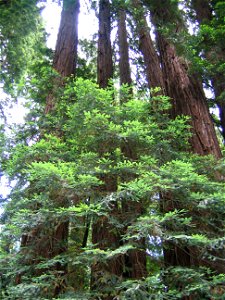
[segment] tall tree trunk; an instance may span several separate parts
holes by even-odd
[[[78,20],[80,5],[80,0],[72,0],[68,1],[64,0],[63,5],[60,24],[57,39],[55,51],[53,61],[53,68],[60,74],[60,78],[55,81],[53,85],[53,91],[50,92],[47,98],[46,104],[45,113],[49,113],[53,110],[55,105],[54,92],[63,82],[63,78],[75,75],[77,62],[78,33]]]
[[[191,151],[197,154],[202,155],[212,154],[217,158],[221,158],[221,152],[213,123],[211,118],[202,86],[197,76],[193,75],[191,76],[188,69],[188,64],[183,57],[178,56],[175,47],[169,39],[163,34],[162,27],[170,24],[171,20],[170,1],[164,1],[163,6],[161,2],[153,1],[151,8],[152,18],[156,28],[156,38],[160,55],[160,62],[162,69],[166,95],[170,97],[172,101],[171,117],[175,117],[181,115],[189,116],[192,134],[190,141]],[[166,243],[164,249],[164,262],[166,267],[173,266],[180,266],[187,267],[196,266],[203,263],[197,259],[198,250],[171,243]],[[167,193],[161,196],[161,204],[163,212],[168,212],[173,205],[172,209],[182,209],[173,202],[173,195]],[[182,21],[178,19],[176,30],[183,28]],[[192,295],[182,298],[192,300]]]
[[[118,13],[118,31],[119,53],[120,56],[119,61],[119,67],[120,85],[125,84],[129,87],[132,84],[129,58],[129,49],[127,39],[126,16],[126,12],[123,8],[119,8]],[[146,248],[145,242],[144,238],[135,245],[142,250],[133,249],[128,251],[128,252],[124,257],[124,272],[123,274],[125,278],[140,279],[144,277],[147,273],[146,268]],[[122,214],[126,222],[128,222],[128,219],[131,215],[131,221],[139,217],[143,211],[141,202],[128,202],[127,204],[125,199],[122,203]],[[123,155],[129,159],[136,159],[133,149],[130,149],[129,145],[123,145],[121,148]],[[121,96],[121,102],[125,102],[128,98]],[[127,231],[127,225],[125,229]],[[132,93],[132,90],[129,91]]]
[[[165,13],[159,9],[154,13],[154,17],[158,31],[156,35],[161,59],[161,63],[164,77],[166,93],[172,100],[172,118],[181,115],[186,115],[190,117],[190,121],[192,136],[190,139],[191,151],[200,155],[206,155],[211,154],[218,158],[222,156],[214,127],[206,101],[202,86],[197,76],[190,75],[188,71],[188,65],[185,60],[177,55],[175,47],[160,31],[159,23],[163,16],[165,21]],[[197,259],[198,254],[198,250],[194,250],[190,247],[182,247],[171,244],[164,248],[164,260],[166,266],[179,266],[190,267],[194,265],[196,266],[203,263]],[[164,194],[164,211],[168,211],[171,201],[173,197],[169,197],[167,202]],[[192,295],[183,298],[191,300],[193,299]]]
[[[157,87],[161,88],[160,94],[164,94],[164,83],[158,55],[154,46],[152,39],[150,35],[150,31],[147,23],[142,5],[140,0],[132,0],[133,7],[135,8],[133,15],[136,23],[137,31],[139,38],[139,46],[143,56],[145,65],[146,73],[147,80],[149,89]]]
[[[120,8],[118,12],[118,35],[119,53],[119,57],[120,85],[124,84],[131,85],[132,82],[131,77],[131,73],[129,59],[129,49],[127,39],[126,18],[126,11],[122,8]]]
[[[100,0],[99,5],[99,24],[98,43],[98,47],[97,70],[97,81],[100,87],[105,89],[108,85],[109,81],[113,76],[113,71],[112,52],[110,36],[111,32],[110,6],[109,0]]]
[[[60,24],[53,63],[53,68],[60,74],[60,79],[53,82],[53,89],[49,94],[46,100],[45,114],[50,113],[54,110],[55,102],[55,91],[59,86],[63,84],[63,79],[75,73],[76,69],[78,38],[78,24],[79,4],[79,0],[68,1],[64,0]],[[41,224],[35,228],[28,234],[24,234],[21,240],[21,248],[23,252],[29,255],[29,264],[37,264],[43,260],[41,259],[51,259],[67,251],[68,245],[68,239],[69,225],[68,220],[57,219],[53,216],[49,225]],[[65,284],[64,276],[66,275],[67,267],[58,263],[49,270],[59,272],[55,275],[61,278],[55,287],[52,285],[52,295],[55,296],[61,292]],[[69,206],[65,196],[66,195],[54,193],[49,196],[55,204],[55,208],[64,207]],[[34,265],[34,275],[40,275],[47,270],[36,270]],[[21,275],[16,281],[21,282]]]
[[[170,1],[167,1],[163,4],[153,0],[153,4],[151,10],[152,18],[156,28],[156,35],[157,43],[160,55],[160,62],[163,74],[166,93],[172,100],[172,117],[175,117],[179,115],[186,115],[190,117],[190,123],[192,127],[192,136],[190,140],[191,150],[195,153],[202,155],[212,154],[217,158],[221,158],[221,152],[214,127],[209,111],[200,78],[195,74],[190,74],[187,60],[177,54],[175,47],[172,43],[166,36],[162,34],[162,27],[172,23],[173,14]],[[185,30],[182,19],[178,19],[175,30],[178,31]]]
[[[207,155],[212,154],[217,158],[221,158],[221,152],[212,119],[210,115],[203,89],[197,76],[190,75],[188,71],[188,65],[185,60],[177,55],[175,47],[159,32],[157,34],[157,40],[161,57],[161,61],[165,84],[166,93],[172,100],[172,116],[175,117],[179,115],[185,115],[190,117],[190,124],[192,128],[192,137],[190,138],[191,150],[195,153],[202,155]]]
[[[222,135],[225,143],[225,105],[224,97],[222,94],[225,92],[225,81],[224,74],[218,70],[211,75],[212,86],[214,90],[216,103],[219,109],[220,123],[222,131]],[[192,5],[196,13],[197,22],[201,25],[208,24],[212,21],[213,17],[212,8],[208,0],[192,0]],[[213,47],[203,49],[205,57],[209,62],[213,64],[219,61],[224,62],[225,60],[225,56],[224,49],[219,48],[215,45],[213,50]]]
[[[110,36],[111,30],[110,5],[109,0],[100,0],[99,5],[99,25],[98,46],[97,69],[97,81],[100,88],[107,88],[109,81],[113,76],[113,71],[112,52]],[[91,289],[95,291],[101,292],[104,294],[101,299],[108,300],[112,300],[115,296],[112,282],[109,281],[116,277],[122,276],[123,270],[123,256],[112,258],[106,262],[102,262],[98,261],[92,265],[91,272]],[[98,219],[93,221],[92,228],[92,243],[102,250],[116,250],[120,245],[120,234],[116,228],[110,222],[109,217],[98,217]],[[117,178],[110,174],[102,176],[101,180],[104,181],[103,194],[108,195],[112,194],[117,191]],[[117,216],[118,212],[117,203],[114,203],[109,212],[110,216]],[[106,152],[107,152],[107,146],[101,145],[105,152],[100,154],[100,156]]]

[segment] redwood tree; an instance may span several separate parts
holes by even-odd
[[[63,83],[64,78],[75,74],[77,57],[78,35],[78,26],[79,0],[68,1],[64,0],[63,5],[60,24],[53,63],[53,67],[59,75],[53,82],[53,88],[49,93],[46,100],[45,114],[50,114],[54,111],[56,100],[55,90]],[[50,219],[49,227],[46,231],[46,226],[45,222],[41,223],[28,233],[24,233],[21,240],[21,245],[22,253],[25,253],[29,257],[28,264],[39,264],[42,260],[51,259],[67,251],[68,245],[69,224],[68,219],[62,219],[52,216]],[[55,188],[49,189],[49,201],[54,203],[55,208],[66,207],[68,206],[68,201],[66,196]],[[64,278],[67,271],[67,268],[65,264],[57,263],[51,270],[57,271],[60,277]],[[59,294],[65,285],[65,280],[61,279],[53,289],[53,295]],[[40,275],[47,270],[38,269],[34,266],[34,274]],[[23,273],[17,277],[17,284],[22,281]],[[44,190],[36,190],[36,192],[41,194]],[[31,187],[36,184],[31,182]],[[42,208],[41,203],[38,209]],[[54,134],[59,134],[56,130]],[[31,256],[34,258],[32,262]]]
[[[111,29],[110,6],[110,2],[107,0],[100,0],[99,3],[99,27],[98,40],[97,73],[97,81],[100,87],[105,89],[108,85],[109,81],[113,76],[113,71],[112,52],[111,41],[110,37]]]
[[[121,9],[119,6],[118,13],[118,35],[119,55],[119,69],[120,85],[124,84],[131,85],[132,82],[131,77],[131,73],[129,57],[129,47],[127,39],[126,17],[126,12],[125,8],[121,7]]]
[[[164,92],[164,84],[163,80],[162,71],[160,67],[160,62],[150,34],[150,30],[146,21],[145,12],[140,0],[132,0],[132,4],[135,9],[133,11],[133,16],[135,20],[137,33],[138,33],[140,50],[142,53],[144,60],[147,80],[149,89],[157,87],[161,87],[161,94],[165,93]]]
[[[204,35],[204,30],[202,34],[203,39],[202,44],[204,57],[206,58],[211,65],[211,69],[209,72],[209,79],[211,79],[212,84],[215,95],[215,100],[219,110],[220,124],[224,141],[225,141],[225,106],[224,97],[225,89],[224,70],[221,66],[225,60],[225,57],[223,43],[224,41],[220,39],[220,34],[216,37],[209,37],[206,30]],[[220,11],[219,7],[216,9],[216,2],[212,1],[200,0],[192,0],[192,6],[196,13],[196,18],[199,24],[208,27],[208,29],[212,28],[214,21],[215,28],[214,28],[216,36],[216,30],[220,30],[221,22],[223,14],[220,17]]]
[[[144,1],[149,5],[153,22],[156,28],[156,37],[158,48],[160,55],[160,64],[162,68],[165,90],[166,95],[171,98],[172,104],[171,117],[175,118],[176,116],[185,115],[190,118],[191,131],[190,144],[190,150],[194,153],[201,155],[213,155],[216,159],[221,158],[221,152],[212,119],[211,118],[201,82],[199,77],[195,74],[191,74],[189,67],[189,62],[183,57],[177,54],[176,47],[171,41],[169,37],[165,32],[165,26],[168,26],[172,31],[170,35],[174,32],[185,30],[183,22],[175,3],[168,0],[162,4],[156,1]],[[180,245],[176,246],[171,242],[165,244],[164,253],[164,262],[166,267],[175,266],[190,267],[194,265],[205,265],[204,261],[198,258],[199,249]],[[173,193],[161,193],[161,200],[162,211],[167,212],[176,209],[183,209],[178,202],[174,201],[174,197]],[[193,299],[191,295],[182,299]],[[214,268],[217,268],[215,263]],[[172,19],[174,23],[172,25]]]
[[[98,21],[99,21],[98,44],[97,69],[97,82],[100,88],[107,88],[109,84],[109,80],[113,78],[113,69],[112,52],[110,35],[111,33],[111,18],[110,14],[111,12],[109,0],[100,0],[99,5],[99,16]],[[121,256],[118,258],[112,258],[108,260],[107,264],[105,263],[97,262],[92,265],[91,276],[91,289],[98,291],[102,291],[106,290],[104,297],[105,300],[113,299],[114,295],[109,291],[107,295],[107,290],[108,284],[101,280],[111,274],[110,277],[117,276],[121,276],[123,269],[123,259]],[[117,249],[120,244],[120,235],[117,229],[111,223],[108,217],[99,217],[93,221],[92,232],[92,243],[102,250],[113,249]],[[114,175],[103,174],[101,179],[104,183],[103,191],[107,195],[113,195],[113,193],[117,191],[117,179]],[[104,156],[109,150],[107,145],[102,144],[101,149],[99,149],[99,155]],[[116,201],[111,208],[110,214],[116,216],[119,212]]]
[[[163,32],[163,29],[166,24],[170,24],[171,20],[174,16],[172,10],[177,9],[175,4],[171,5],[169,0],[162,6],[161,4],[155,2],[151,3],[151,11],[153,20],[156,27],[156,37],[161,59],[161,64],[164,78],[166,94],[172,99],[172,116],[185,115],[190,117],[190,124],[192,128],[192,137],[190,138],[191,150],[192,151],[201,155],[213,154],[216,158],[221,158],[221,152],[212,120],[210,115],[202,85],[199,77],[195,74],[190,74],[188,62],[185,58],[177,54],[175,46]],[[182,20],[178,18],[173,30],[183,30]]]

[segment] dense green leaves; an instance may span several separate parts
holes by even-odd
[[[7,129],[1,128],[1,170],[10,179],[12,187],[5,201],[4,211],[1,217],[0,244],[0,299],[105,299],[109,297],[122,300],[169,299],[222,299],[224,291],[224,208],[225,204],[224,163],[211,156],[201,157],[191,152],[189,141],[191,134],[189,117],[181,116],[171,119],[170,114],[172,101],[166,96],[160,96],[160,88],[147,91],[143,72],[143,62],[140,56],[138,43],[131,25],[129,31],[129,42],[132,49],[132,68],[137,65],[140,82],[132,88],[127,85],[117,88],[117,73],[107,89],[100,89],[94,82],[96,78],[95,61],[98,54],[95,41],[80,40],[81,51],[76,72],[78,78],[66,78],[63,82],[58,73],[50,67],[53,53],[43,46],[44,36],[36,1],[12,1],[0,2],[0,44],[1,68],[0,81],[4,83],[4,89],[14,95],[22,91],[26,93],[26,106],[29,111],[23,125],[12,126],[9,138]],[[202,25],[194,37],[186,32],[178,4],[182,2],[166,0],[163,4],[156,1],[141,1],[155,13],[163,13],[164,19],[157,24],[159,32],[163,33],[183,55],[194,61],[195,65],[187,72],[198,71],[207,82],[211,74],[224,73],[222,60],[217,61],[217,55],[223,48],[224,22],[224,2],[212,0],[213,19],[206,24]],[[147,253],[146,276],[136,278],[129,275],[131,267],[129,259],[141,253]],[[118,7],[130,10],[130,1],[111,1],[112,15],[118,13]],[[123,270],[119,275],[112,273],[110,269],[114,262],[123,264]],[[46,100],[50,95],[54,101],[54,109],[44,114]],[[178,260],[168,266],[165,258],[168,252]],[[98,279],[93,283],[94,268],[99,266]],[[204,52],[211,49],[211,60],[205,60]],[[99,230],[99,238],[95,242],[92,237]],[[184,253],[188,253],[190,262],[186,264]],[[135,8],[131,13],[139,15],[139,11]],[[97,6],[96,2],[92,0],[92,7]],[[127,22],[133,23],[130,15]],[[110,241],[111,236],[118,238]],[[193,12],[188,6],[188,13]]]
[[[40,9],[36,7],[37,0],[28,1],[24,0],[22,1],[12,0],[1,3],[0,16],[0,54],[1,64],[0,81],[4,83],[4,89],[15,96],[17,91],[23,90],[25,78],[29,75],[29,71],[35,61],[46,53],[46,48],[44,44],[45,35],[41,19],[39,13]]]
[[[99,216],[109,216],[114,204],[123,205],[141,201],[144,206],[144,214],[130,224],[129,217],[113,216],[109,220],[118,230],[129,225],[123,237],[125,244],[121,248],[106,251],[98,249],[98,245],[92,245],[89,240],[87,248],[81,252],[73,249],[80,237],[72,238],[68,255],[47,260],[42,259],[36,268],[50,268],[62,259],[73,266],[85,264],[89,267],[95,260],[105,262],[137,246],[133,241],[149,237],[149,253],[158,253],[160,258],[161,241],[172,241],[187,246],[200,247],[204,255],[210,256],[219,244],[216,235],[222,238],[223,224],[218,222],[225,193],[223,183],[212,181],[210,177],[212,170],[209,166],[208,173],[201,174],[205,159],[183,154],[189,137],[187,119],[181,117],[170,121],[167,114],[169,100],[163,97],[140,99],[136,97],[122,104],[119,99],[114,99],[114,89],[104,90],[100,89],[90,81],[80,79],[68,83],[50,125],[61,130],[59,136],[47,134],[31,145],[19,144],[13,148],[5,165],[5,169],[12,178],[22,178],[11,192],[11,200],[4,210],[8,220],[2,232],[2,269],[11,283],[7,289],[8,293],[18,298],[21,290],[27,298],[45,291],[45,298],[51,289],[45,282],[56,281],[55,272],[28,279],[28,284],[20,284],[16,290],[12,285],[13,277],[6,265],[8,260],[18,256],[18,249],[14,246],[22,234],[28,234],[30,230],[64,220],[70,220],[72,228],[77,227],[84,231],[86,226],[83,218],[95,219]],[[157,273],[142,282],[126,282],[119,284],[117,288],[121,293],[121,299],[145,299],[149,287],[156,298],[163,294],[163,284]],[[162,213],[159,204],[160,195],[173,193],[173,199],[178,205],[175,210],[172,205],[170,212]],[[102,179],[106,176],[117,176],[118,189],[112,193],[104,192]],[[205,282],[199,285],[187,286],[184,294],[195,290],[197,294],[204,288]],[[24,272],[24,267],[31,271],[24,258],[19,258],[17,274]],[[7,244],[9,258],[4,253],[4,243],[10,235],[15,244]],[[125,146],[136,153],[134,158],[126,157],[126,152],[121,151]],[[170,299],[179,299],[178,293],[172,290],[164,295]],[[177,269],[171,269],[172,275],[177,276]],[[191,279],[195,284],[199,279]],[[211,218],[204,218],[209,213]],[[211,259],[218,259],[214,255]],[[199,229],[202,223],[206,224]],[[69,255],[72,250],[73,256]]]

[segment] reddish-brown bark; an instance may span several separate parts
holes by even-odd
[[[145,65],[146,73],[147,80],[149,89],[157,87],[161,87],[161,94],[165,93],[164,92],[164,83],[162,73],[160,66],[159,59],[151,37],[150,32],[144,13],[140,0],[132,0],[132,3],[135,9],[135,13],[133,15],[136,23],[139,40],[139,46],[143,56]]]
[[[131,77],[131,73],[129,59],[129,49],[127,39],[126,18],[126,14],[125,10],[121,8],[118,12],[118,34],[119,54],[119,67],[120,85],[124,84],[131,85],[132,82]]]
[[[49,94],[46,100],[45,114],[50,113],[54,110],[55,100],[54,90],[63,84],[63,78],[67,77],[74,74],[76,70],[78,36],[77,32],[78,28],[79,0],[72,1],[64,1],[62,10],[61,19],[56,46],[55,54],[53,62],[53,67],[59,74],[60,78],[53,82],[53,89]],[[37,269],[35,266],[43,260],[47,259],[51,259],[65,252],[68,247],[68,239],[69,225],[68,220],[55,219],[53,215],[49,225],[40,224],[29,233],[22,236],[21,241],[21,251],[28,256],[26,263],[34,266],[34,277],[40,275],[47,270]],[[64,277],[67,271],[67,266],[58,263],[48,269],[51,271],[56,272],[56,276],[60,279],[56,286],[51,286],[52,296],[58,295],[64,287],[65,283]],[[54,203],[54,208],[62,207],[66,207],[68,204],[64,194],[57,195],[57,190],[48,196]],[[21,282],[22,278],[22,274],[18,276],[17,281]]]
[[[110,4],[108,0],[100,0],[99,5],[99,23],[98,46],[97,69],[97,82],[101,88],[107,88],[109,81],[113,76],[113,70],[112,53],[110,36],[111,30],[110,8]],[[114,297],[113,288],[107,280],[104,283],[104,278],[116,276],[121,276],[123,269],[123,256],[114,257],[104,262],[98,261],[92,265],[91,272],[91,289],[104,292],[103,300],[112,300]],[[98,219],[93,221],[92,228],[92,243],[102,250],[112,250],[117,249],[120,245],[120,235],[116,228],[110,222],[109,217],[98,217]],[[117,178],[111,175],[103,175],[101,179],[104,183],[104,187],[100,191],[105,195],[109,195],[117,191]],[[111,208],[110,212],[110,216],[116,216],[118,214],[117,203],[114,203]],[[108,148],[103,146],[104,152]],[[106,292],[108,288],[108,293]]]
[[[215,100],[218,107],[219,108],[220,124],[224,141],[225,143],[225,103],[224,98],[220,98],[225,91],[225,81],[224,74],[218,70],[217,70],[211,75],[211,79],[215,95]],[[210,24],[213,18],[212,9],[208,0],[192,0],[192,5],[196,13],[196,17],[199,24],[202,25],[206,24]],[[224,50],[217,45],[213,46],[204,50],[205,57],[209,62],[213,64],[219,61],[224,62],[225,58]]]
[[[164,24],[170,22],[169,5],[165,8],[158,4],[157,8],[152,10],[152,15],[156,28],[156,38],[161,59],[161,63],[164,79],[166,95],[170,97],[172,101],[172,105],[171,116],[174,117],[181,115],[189,115],[192,135],[190,139],[190,150],[195,153],[201,155],[206,155],[210,154],[217,158],[221,158],[221,152],[214,127],[206,101],[201,82],[197,75],[190,74],[187,61],[182,57],[177,54],[175,47],[170,40],[163,35],[161,31],[161,21],[164,20]],[[164,249],[164,262],[166,267],[171,266],[180,266],[189,267],[193,266],[204,265],[204,262],[199,259],[199,251],[190,247],[185,247],[171,243],[166,243]],[[175,209],[183,208],[176,205],[173,201],[173,196],[167,193],[168,194],[162,196],[163,211],[166,212],[170,210],[171,202]],[[179,19],[176,30],[180,30],[183,29]],[[185,299],[192,300],[194,296],[190,295],[182,298]]]
[[[53,82],[53,91],[50,91],[46,102],[45,113],[48,113],[52,111],[55,105],[55,99],[54,90],[60,86],[63,82],[62,78],[68,77],[75,74],[76,70],[77,60],[78,34],[78,19],[80,4],[80,0],[74,0],[72,1],[64,1],[61,16],[60,26],[59,28],[56,45],[53,61],[53,68],[58,72],[60,77]]]
[[[97,81],[100,87],[105,89],[108,85],[109,81],[113,76],[113,71],[112,52],[110,36],[111,31],[110,10],[110,5],[109,0],[100,0],[99,5],[99,25],[98,42],[98,46],[97,69]]]
[[[185,115],[190,117],[190,124],[192,127],[192,137],[190,138],[191,150],[195,153],[202,155],[212,154],[217,158],[221,158],[221,152],[212,119],[209,112],[202,86],[197,76],[191,75],[188,72],[188,66],[185,60],[177,55],[175,47],[164,37],[158,31],[157,38],[158,44],[161,57],[161,61],[165,84],[166,93],[172,100],[172,116],[175,117],[179,115]]]

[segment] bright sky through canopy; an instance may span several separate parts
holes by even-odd
[[[47,47],[54,49],[55,47],[61,15],[61,7],[57,3],[50,1],[52,0],[47,0],[46,5],[42,12],[42,16],[44,20],[45,28],[48,35],[47,42]],[[79,38],[81,39],[86,38],[90,38],[97,30],[98,22],[93,10],[89,11],[88,10],[86,5],[81,5],[79,17]],[[22,99],[19,99],[19,103],[14,104],[13,106],[7,114],[8,114],[7,118],[9,123],[23,123],[24,119],[24,115],[26,111],[22,105],[21,106]],[[4,176],[0,178],[1,189],[0,194],[5,198],[9,191],[7,179]],[[4,93],[3,94],[0,89],[0,94],[2,98],[8,97]],[[1,207],[0,212],[1,214]]]

